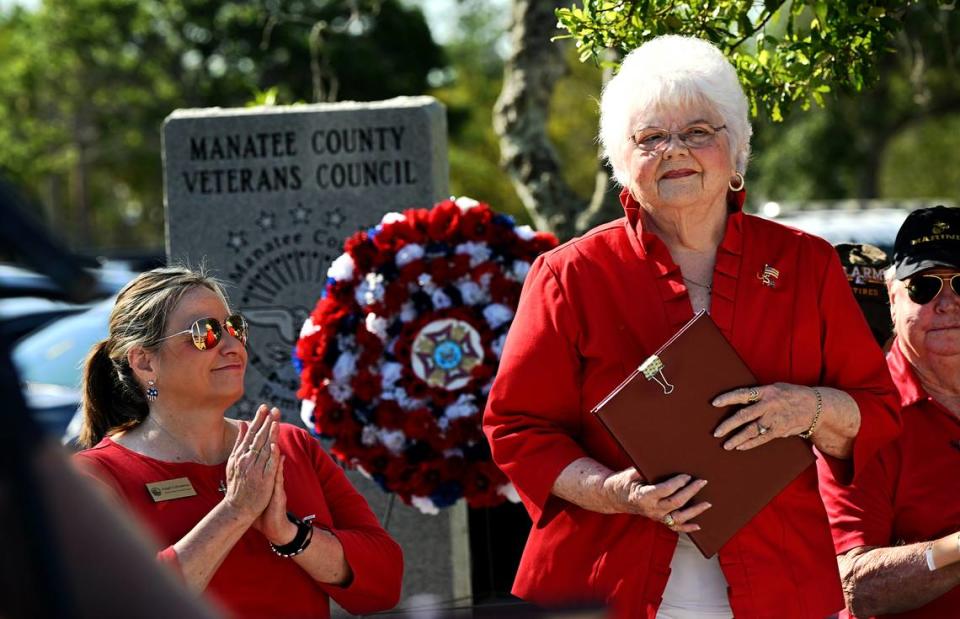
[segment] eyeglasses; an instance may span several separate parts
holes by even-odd
[[[910,278],[909,282],[906,286],[909,298],[915,303],[923,305],[928,303],[938,296],[942,289],[945,282],[948,282],[953,291],[956,295],[960,296],[960,273],[955,273],[948,276],[944,276],[932,274],[924,274]]]
[[[631,138],[637,147],[642,150],[648,152],[656,151],[668,144],[673,136],[677,136],[682,145],[690,149],[702,148],[710,145],[714,142],[719,131],[726,128],[725,124],[715,127],[708,124],[694,124],[680,131],[673,132],[658,128],[646,128],[635,133]]]
[[[224,318],[222,327],[220,321],[213,317],[202,318],[193,322],[190,328],[161,338],[160,341],[186,334],[191,335],[194,346],[201,351],[214,349],[221,341],[224,329],[246,347],[248,338],[248,323],[241,314],[237,313]]]

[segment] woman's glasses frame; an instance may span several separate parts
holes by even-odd
[[[162,341],[186,334],[191,336],[192,342],[197,349],[202,351],[215,349],[222,340],[224,331],[240,341],[243,346],[247,347],[248,337],[248,324],[245,318],[239,313],[234,313],[223,319],[223,323],[218,319],[211,317],[200,318],[192,323],[190,328],[163,337],[158,340]]]
[[[665,129],[654,127],[649,127],[637,130],[630,138],[637,148],[646,152],[656,152],[668,144],[676,136],[680,142],[688,149],[704,148],[713,144],[719,131],[726,129],[726,125],[714,126],[708,123],[694,123],[678,131],[669,131]]]
[[[943,290],[945,283],[949,282],[949,286],[953,289],[954,293],[960,298],[960,273],[954,273],[950,275],[940,275],[927,273],[911,277],[906,286],[909,298],[915,303],[919,305],[924,305],[934,300]],[[936,282],[934,290],[934,281]]]

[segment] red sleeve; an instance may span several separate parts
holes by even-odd
[[[344,587],[321,583],[317,585],[348,612],[355,615],[387,610],[395,606],[400,598],[403,569],[402,549],[382,527],[365,500],[354,488],[340,468],[330,458],[313,438],[303,432],[303,440],[309,441],[315,468],[334,524],[330,531],[340,542],[353,575],[349,584]]]
[[[542,255],[533,264],[526,278],[516,315],[507,337],[496,378],[489,394],[483,422],[494,460],[514,484],[535,524],[549,517],[548,502],[559,504],[560,498],[552,497],[551,491],[556,478],[570,463],[587,455],[575,439],[580,427],[581,363],[573,338],[579,331],[570,304],[555,274]]]
[[[820,491],[830,520],[836,553],[842,554],[851,549],[862,546],[889,546],[892,542],[894,483],[896,475],[892,473],[893,453],[895,446],[891,445],[860,471],[855,481],[848,485],[841,484],[831,475],[820,475]],[[826,462],[822,459],[818,459],[818,468],[821,473],[825,472]]]
[[[79,452],[72,457],[76,470],[93,483],[113,504],[126,506],[126,501],[122,500],[123,494],[120,483],[108,467],[89,452]],[[177,554],[172,544],[160,550],[156,555],[156,560],[161,564],[171,569],[177,576],[183,578]]]
[[[854,441],[852,457],[848,460],[841,460],[821,454],[824,465],[820,467],[821,473],[829,475],[841,483],[851,483],[871,461],[880,448],[892,441],[900,433],[899,399],[882,352],[876,343],[849,286],[835,251],[830,247],[829,260],[821,281],[820,304],[823,337],[822,348],[824,360],[820,384],[843,390],[855,400],[859,408],[861,419],[860,429]]]

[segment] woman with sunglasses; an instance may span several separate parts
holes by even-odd
[[[329,617],[329,597],[352,613],[368,613],[393,607],[399,598],[402,570],[402,553],[340,470],[306,431],[280,422],[280,411],[262,404],[251,423],[225,418],[224,412],[242,396],[247,357],[247,324],[241,315],[231,312],[220,284],[211,278],[184,268],[161,268],[139,275],[120,292],[109,321],[109,336],[88,355],[84,378],[82,445],[88,449],[76,455],[80,467],[141,520],[154,535],[159,560],[174,569],[188,586],[211,596],[235,617]]]
[[[649,41],[625,57],[618,74],[605,87],[601,102],[600,137],[618,183],[625,217],[600,226],[538,258],[530,269],[487,404],[483,422],[494,460],[513,481],[534,523],[512,588],[517,596],[549,606],[598,601],[614,608],[618,616],[672,619],[750,617],[820,619],[843,608],[843,599],[827,517],[817,490],[817,468],[811,466],[779,493],[712,558],[705,559],[686,534],[699,529],[698,516],[712,507],[699,494],[709,479],[695,479],[681,471],[667,480],[643,480],[591,409],[700,310],[706,310],[758,379],[758,384],[717,395],[712,404],[740,408],[715,429],[716,446],[730,450],[777,449],[785,437],[802,436],[844,476],[855,475],[898,430],[894,391],[879,350],[850,292],[836,253],[826,241],[742,212],[751,133],[748,100],[728,59],[707,41],[667,35]]]
[[[960,463],[960,209],[940,206],[913,211],[903,223],[894,245],[894,262],[887,279],[895,337],[886,361],[901,398],[903,430],[899,438],[879,452],[878,456],[849,487],[840,486],[828,479],[820,486],[831,520],[848,610],[858,617],[890,615],[913,619],[957,616],[960,605],[960,498],[955,477]]]

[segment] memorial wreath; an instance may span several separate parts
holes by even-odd
[[[495,213],[489,206],[467,198],[446,200],[429,209],[414,209],[385,215],[377,226],[357,233],[345,240],[345,252],[332,262],[323,294],[303,326],[293,357],[300,373],[303,421],[318,435],[332,440],[330,451],[344,465],[355,468],[424,513],[435,513],[464,496],[471,507],[495,506],[508,498],[518,500],[515,490],[493,462],[481,426],[481,417],[525,278],[534,257],[558,244],[554,236],[516,225],[510,217]]]

